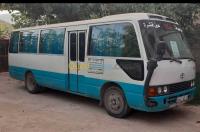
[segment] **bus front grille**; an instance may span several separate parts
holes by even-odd
[[[168,85],[168,87],[171,95],[172,94],[178,92],[179,92],[193,88],[191,86],[191,81],[187,81],[185,82],[184,82],[173,84]]]

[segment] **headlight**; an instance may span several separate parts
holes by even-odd
[[[165,94],[168,93],[168,88],[169,87],[165,86],[163,87],[163,91]]]
[[[193,81],[195,80],[191,81],[191,87],[194,87],[195,85],[195,81]]]
[[[156,87],[152,86],[148,88],[148,96],[153,97],[151,96],[156,96],[168,94],[169,92],[169,88],[166,86],[162,86]]]
[[[162,88],[163,87],[158,87],[158,94],[162,94],[162,90],[163,92]]]
[[[160,95],[166,94],[170,91],[169,90],[167,86],[161,86],[157,88],[157,92],[159,96]]]

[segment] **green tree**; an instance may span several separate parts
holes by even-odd
[[[172,18],[178,21],[178,22],[183,28],[187,30],[193,28],[194,26],[194,21],[198,18],[199,14],[200,4],[168,4],[158,3],[154,4],[154,3],[139,4],[135,3],[119,4],[102,4],[92,3],[80,4],[58,3],[52,4],[40,3],[28,4],[22,3],[18,4],[14,3],[16,4],[1,4],[0,7],[6,8],[11,11],[14,10],[19,10],[21,14],[20,16],[14,17],[14,19],[16,22],[17,28],[20,24],[22,26],[20,27],[28,26],[27,21],[31,25],[52,24],[50,23],[64,22],[80,20],[87,19],[103,17],[103,16],[117,14],[121,13],[140,12],[144,12],[155,13],[167,16]],[[26,23],[24,25],[18,20],[24,20],[22,21]],[[26,20],[23,19],[28,19]]]
[[[10,11],[16,10],[20,11],[20,13],[12,15],[15,22],[14,27],[16,28],[48,24],[74,21],[104,17],[102,16],[124,13],[143,12],[154,13],[170,17],[178,22],[185,33],[190,42],[195,41],[200,41],[198,36],[200,31],[199,24],[195,24],[195,21],[199,19],[200,9],[200,4],[197,3],[193,4],[186,3],[184,4],[180,4],[146,3],[126,3],[114,4],[112,3],[108,4],[86,3],[77,4],[63,3],[56,3],[52,4],[42,3],[35,3],[31,4],[25,3],[14,4],[10,3],[9,4],[1,3],[0,5],[0,9],[6,9]]]
[[[8,37],[10,33],[13,28],[11,25],[4,22],[0,21],[0,39],[6,37]]]

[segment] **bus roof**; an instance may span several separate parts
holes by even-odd
[[[124,14],[121,14],[105,16],[101,18],[95,19],[86,20],[76,21],[60,23],[52,24],[43,25],[30,27],[16,29],[12,31],[30,30],[39,29],[51,28],[69,26],[83,25],[88,24],[92,24],[96,23],[105,22],[121,20],[135,20],[148,19],[151,17],[149,16],[154,16],[154,20],[156,18],[166,18],[164,19],[168,18],[168,17],[156,14],[148,13],[128,13]]]

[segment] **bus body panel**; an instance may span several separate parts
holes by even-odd
[[[171,62],[171,60],[163,60],[159,62],[158,61],[158,66],[155,70],[151,79],[150,85],[154,86],[155,85],[160,85],[171,84],[185,81],[192,80],[195,78],[195,63],[192,61],[188,61],[188,59],[182,59],[182,64],[180,64],[174,61]]]
[[[9,57],[9,71],[11,75],[11,76],[16,77],[21,80],[24,80],[25,78],[25,73],[29,71],[33,73],[35,77],[37,82],[42,86],[48,87],[64,91],[66,91],[68,85],[66,79],[67,81],[67,67],[65,57],[63,56],[55,55],[57,56],[52,55],[48,55],[32,54],[18,53],[20,54],[10,54]]]
[[[10,75],[15,78],[20,80],[23,78],[23,74],[20,74],[28,70],[32,72],[35,76],[37,81],[40,85],[59,90],[76,94],[78,94],[100,100],[100,94],[102,86],[106,83],[110,81],[87,77],[80,75],[79,76],[83,82],[80,82],[81,86],[87,89],[86,93],[84,94],[68,91],[65,90],[65,82],[61,81],[59,81],[66,77],[64,76],[67,74],[55,73],[50,73],[46,71],[35,70],[27,68],[11,67],[13,66],[9,67]],[[156,107],[151,108],[146,106],[144,101],[143,90],[144,86],[140,85],[133,84],[115,81],[111,81],[117,84],[123,89],[127,102],[130,107],[135,109],[149,112],[153,112],[162,111],[167,109],[171,107],[171,105],[167,103],[163,103],[165,100],[170,99],[174,101],[175,102],[177,97],[181,96],[186,94],[191,96],[192,97],[194,96],[195,88],[175,93],[175,94],[168,95],[164,96],[152,97],[150,98],[158,102],[158,106]],[[49,79],[38,76],[41,74],[47,76],[51,75],[55,77],[53,79]],[[57,78],[60,77],[60,79],[54,79]],[[54,81],[57,83],[52,83]]]

